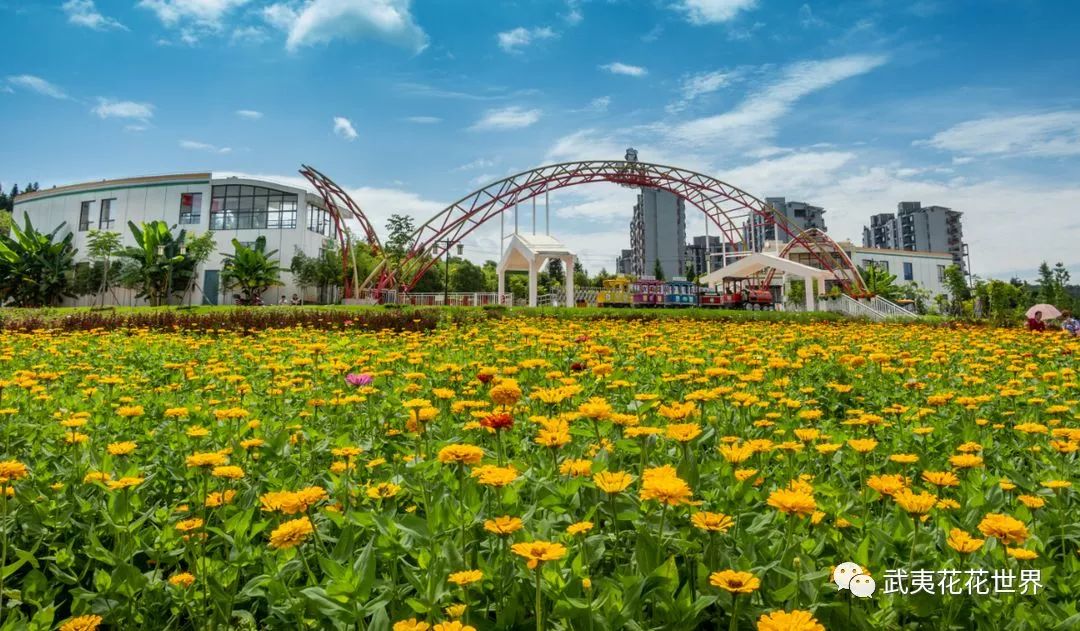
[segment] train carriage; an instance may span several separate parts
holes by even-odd
[[[633,303],[634,307],[656,307],[664,305],[665,282],[653,279],[639,279],[631,284],[630,291],[632,295]]]
[[[674,279],[665,284],[665,289],[664,300],[665,306],[674,307],[692,307],[697,305],[698,299],[699,288],[697,284],[683,279]]]
[[[598,292],[597,299],[597,307],[630,307],[633,303],[630,291],[630,280],[623,277],[613,278],[603,281],[603,288]]]

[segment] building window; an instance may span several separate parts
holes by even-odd
[[[93,201],[84,201],[81,203],[78,229],[81,233],[89,230],[90,223],[90,211]]]
[[[914,280],[913,273],[913,264],[910,262],[903,262],[903,276],[905,281],[910,281]]]
[[[336,226],[331,213],[327,210],[308,203],[307,210],[308,222],[307,229],[328,238],[332,238],[336,236]]]
[[[196,224],[200,223],[201,217],[201,193],[181,193],[181,199],[179,221],[180,224]]]
[[[210,230],[272,229],[291,229],[296,227],[297,195],[263,187],[240,185],[213,186],[210,215]]]
[[[114,224],[114,218],[112,212],[112,203],[116,199],[105,199],[100,202],[99,223],[99,230],[110,230]]]
[[[938,281],[943,283],[945,280],[945,274],[946,266],[942,265],[937,265],[938,277]]]

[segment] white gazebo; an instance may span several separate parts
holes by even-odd
[[[565,292],[567,306],[574,306],[574,269],[575,255],[560,241],[549,235],[516,233],[510,236],[501,260],[497,267],[499,296],[505,292],[505,271],[527,271],[529,287],[529,306],[533,307],[537,306],[537,294],[538,274],[546,262],[551,259],[557,259],[563,262],[566,280]]]
[[[721,283],[725,277],[743,278],[752,276],[766,269],[771,268],[784,274],[785,286],[788,275],[804,279],[806,306],[807,310],[817,310],[813,289],[813,280],[817,280],[820,295],[824,295],[826,280],[834,278],[830,271],[809,266],[773,254],[755,253],[714,271],[698,280],[712,288]]]

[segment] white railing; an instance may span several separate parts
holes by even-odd
[[[495,292],[451,292],[447,294],[440,292],[418,293],[410,293],[382,290],[365,290],[354,300],[375,304],[393,304],[423,306],[469,306],[508,305],[512,304],[512,294],[508,293],[499,294]]]
[[[822,299],[820,302],[820,308],[825,311],[836,312],[855,317],[865,317],[875,321],[883,321],[887,316],[883,313],[860,301],[856,300],[845,294],[840,294],[839,296],[831,299]]]
[[[884,314],[889,317],[910,318],[916,317],[916,314],[909,310],[880,296],[874,296],[870,301],[870,306],[874,309]]]

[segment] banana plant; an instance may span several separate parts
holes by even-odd
[[[183,229],[175,237],[166,222],[157,220],[138,224],[131,221],[128,225],[137,245],[125,247],[118,256],[131,262],[123,269],[122,284],[137,291],[136,297],[147,299],[152,306],[167,304],[173,294],[182,293],[189,285],[195,266],[193,259],[180,253],[186,233]]]
[[[221,277],[227,289],[238,289],[240,293],[240,304],[248,305],[257,304],[262,294],[270,287],[284,285],[280,280],[281,266],[276,258],[277,250],[266,251],[266,237],[259,236],[252,246],[248,246],[233,238],[234,253],[225,255]]]
[[[50,233],[43,233],[34,228],[28,216],[24,213],[24,228],[13,222],[10,234],[0,235],[0,301],[22,307],[56,306],[64,297],[73,297],[70,287],[76,249],[73,245],[73,236],[70,231],[58,240],[57,236],[66,226],[62,223]]]

